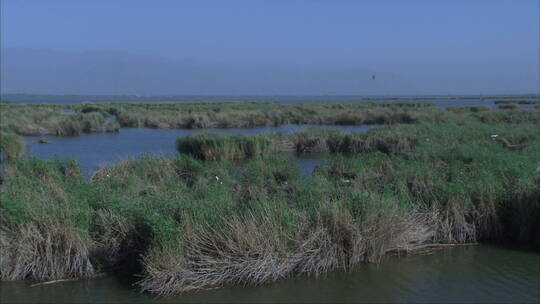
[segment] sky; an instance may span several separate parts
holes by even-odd
[[[539,0],[466,0],[353,1],[281,0],[179,1],[109,1],[1,0],[1,46],[0,93],[70,94],[215,95],[389,95],[454,94],[504,94],[539,93],[540,79]]]

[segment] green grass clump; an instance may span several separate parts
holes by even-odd
[[[520,107],[516,104],[501,104],[503,105],[499,105],[498,108],[502,110],[515,110],[519,108]]]
[[[490,124],[505,123],[520,124],[518,123],[531,122],[536,123],[540,122],[540,115],[535,111],[531,111],[518,110],[514,111],[497,111],[477,113],[474,117],[475,117],[481,122]]]
[[[0,279],[5,280],[18,280],[28,278],[36,280],[51,280],[67,278],[75,278],[92,276],[95,270],[90,259],[92,243],[88,231],[93,213],[81,188],[84,183],[78,167],[74,162],[45,162],[34,159],[24,159],[9,163],[5,170],[6,177],[0,189],[0,250],[2,254],[0,261]]]
[[[261,136],[231,135],[227,136],[223,136],[212,134],[200,134],[202,135],[190,136],[177,139],[177,150],[181,153],[192,155],[200,159],[207,160],[235,160],[258,157],[268,153],[270,149],[270,140]]]
[[[24,155],[25,145],[24,139],[16,134],[12,133],[13,132],[0,131],[0,154],[2,155],[2,159],[13,159],[22,157]]]
[[[481,112],[490,111],[493,109],[489,106],[468,106],[466,107],[448,107],[447,109],[448,111],[457,112]]]
[[[508,99],[506,100],[497,100],[496,99],[495,104],[540,104],[540,100],[536,99]]]

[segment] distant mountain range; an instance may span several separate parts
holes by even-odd
[[[127,52],[99,51],[85,52],[67,52],[42,49],[18,48],[2,48],[0,55],[0,91],[3,95],[17,93],[62,95],[66,94],[109,95],[180,96],[248,96],[357,95],[407,95],[430,94],[495,94],[536,93],[540,90],[537,71],[532,70],[526,73],[515,73],[483,70],[471,67],[471,71],[461,71],[457,68],[450,72],[446,72],[437,67],[415,66],[392,72],[377,71],[358,67],[324,67],[315,62],[311,66],[261,63],[256,66],[199,62],[195,60],[178,60],[155,56],[134,54]]]

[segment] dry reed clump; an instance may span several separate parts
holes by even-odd
[[[312,132],[308,131],[298,132],[290,136],[290,140],[287,141],[291,143],[295,152],[300,153],[315,153],[328,152],[328,148],[325,141],[325,137],[328,135],[321,130],[319,134],[316,132]],[[288,147],[284,144],[281,144],[282,147]]]
[[[144,291],[165,295],[180,293],[230,284],[243,285],[258,285],[294,275],[305,274],[315,276],[337,268],[350,268],[362,262],[378,261],[385,252],[398,249],[409,250],[429,240],[433,234],[426,225],[426,216],[415,212],[406,217],[396,209],[374,215],[361,224],[357,223],[347,211],[331,207],[320,211],[314,218],[301,213],[296,215],[296,227],[294,231],[285,229],[271,216],[257,216],[249,215],[245,217],[234,216],[227,219],[223,227],[219,229],[206,227],[196,229],[188,225],[182,234],[184,238],[175,246],[166,246],[150,253],[143,259],[144,271],[143,279],[138,283]]]
[[[126,180],[133,177],[136,178],[142,182],[148,182],[155,183],[161,181],[177,178],[175,160],[168,157],[160,156],[143,155],[140,159],[140,161],[135,161],[132,159],[125,159],[113,165],[105,166],[94,172],[90,178],[94,182],[104,181],[112,178],[116,180]]]
[[[14,132],[20,135],[25,136],[37,136],[52,135],[56,134],[53,131],[49,130],[42,126],[36,124],[30,123],[13,128]]]
[[[45,162],[34,159],[25,159],[10,163],[6,170],[6,179],[0,188],[2,200],[0,202],[0,276],[2,280],[16,280],[21,279],[50,280],[93,276],[94,266],[90,259],[91,240],[85,224],[91,214],[87,205],[70,195],[70,186],[80,185],[81,179],[77,164],[70,162]]]
[[[534,123],[540,122],[540,115],[535,111],[519,110],[514,111],[497,111],[478,113],[475,116],[478,120],[484,123],[490,124],[505,123],[517,124],[529,122]]]
[[[493,103],[498,104],[540,104],[540,100],[536,99],[526,99],[518,100],[520,99],[514,100],[515,99],[512,99],[508,100],[497,100]]]
[[[515,110],[519,108],[520,107],[516,104],[503,104],[498,106],[498,109],[505,110]]]
[[[396,250],[408,252],[423,244],[432,243],[436,233],[430,221],[433,217],[433,214],[424,210],[413,210],[405,211],[395,207],[384,210],[377,210],[373,215],[367,217],[365,223],[362,224],[364,228],[363,233],[369,237],[366,243],[368,246],[366,258],[370,261],[379,261],[386,252]]]
[[[497,137],[496,136],[495,141],[505,148],[512,150],[520,150],[524,147],[524,143],[528,140],[524,137],[517,137],[513,136],[515,137]]]
[[[509,180],[505,188],[507,195],[505,199],[507,202],[497,210],[498,217],[501,226],[501,241],[506,242],[516,242],[529,243],[533,246],[540,247],[540,177],[532,184],[528,184],[523,181],[515,180]]]
[[[477,230],[474,224],[468,221],[463,211],[454,206],[448,206],[450,207],[434,209],[431,218],[431,226],[435,228],[433,239],[434,242],[447,243],[458,243],[477,242]]]
[[[329,152],[334,153],[365,153],[377,151],[389,154],[405,154],[411,152],[414,147],[419,141],[413,137],[401,137],[387,136],[383,137],[375,136],[356,136],[352,134],[343,134],[345,135],[331,136],[327,139],[327,144]]]
[[[465,106],[461,107],[448,107],[447,109],[448,111],[457,112],[473,112],[471,113],[482,112],[491,111],[492,109],[492,107],[488,106]]]
[[[109,268],[114,267],[121,262],[131,253],[127,251],[132,250],[137,246],[135,237],[136,231],[133,223],[123,216],[106,209],[100,209],[95,212],[93,225],[94,227],[93,232],[91,254],[92,258],[97,260],[99,265],[105,268]]]
[[[476,231],[476,238],[480,240],[501,240],[502,238],[503,225],[500,216],[500,210],[497,210],[497,199],[496,194],[485,191],[476,191],[471,194],[471,201],[472,209],[469,213],[470,220],[474,226]]]
[[[329,130],[323,130],[311,129],[313,130],[301,131],[279,140],[293,142],[294,150],[299,153],[320,153],[324,152],[352,154],[361,153],[366,153],[378,151],[388,154],[405,154],[410,153],[417,144],[419,140],[414,136],[403,136],[399,134],[389,134],[382,132],[363,134]],[[287,147],[283,142],[280,147]]]
[[[74,226],[61,222],[54,218],[44,217],[29,223],[10,228],[4,226],[0,232],[0,279],[5,280],[18,280],[30,278],[36,280],[52,280],[70,278],[91,277],[94,273],[94,268],[90,260],[90,242],[88,238],[82,237],[79,231]]]
[[[220,231],[207,227],[202,227],[196,230],[188,226],[183,233],[182,248],[174,247],[166,247],[145,257],[143,262],[145,271],[143,280],[139,284],[143,290],[163,295],[183,292],[228,284],[257,284],[277,280],[289,272],[285,249],[281,240],[270,232],[276,226],[266,220],[267,225],[262,228],[261,223],[232,217]]]

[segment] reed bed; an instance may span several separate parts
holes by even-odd
[[[448,107],[447,109],[448,111],[457,112],[480,112],[491,111],[492,109],[492,107],[488,106],[466,106],[462,107]]]
[[[379,128],[357,137],[339,132],[308,130],[302,135],[295,134],[304,141],[335,142],[335,147],[358,147],[354,154],[336,153],[327,164],[319,166],[309,177],[302,176],[292,157],[268,152],[239,162],[225,160],[243,158],[248,154],[242,149],[255,139],[249,137],[225,138],[203,135],[189,149],[207,139],[207,146],[201,146],[203,157],[181,155],[175,158],[148,155],[104,167],[93,174],[89,180],[83,178],[73,161],[42,161],[35,159],[15,159],[6,163],[5,179],[0,188],[0,276],[2,280],[25,279],[44,280],[92,276],[95,272],[124,270],[140,276],[140,290],[160,295],[169,295],[231,284],[256,285],[298,275],[318,276],[334,269],[350,269],[362,263],[377,262],[389,251],[410,251],[428,244],[483,242],[517,242],[540,247],[540,179],[535,171],[538,165],[539,145],[538,123],[522,117],[511,122],[496,116],[484,121],[479,116],[493,113],[453,113],[450,121],[392,125]],[[216,152],[205,154],[207,147],[216,147],[232,156],[213,162]],[[377,137],[390,145],[381,150]],[[268,144],[257,142],[261,151]],[[239,143],[233,148],[231,142]]]
[[[1,103],[0,110],[3,116],[0,126],[21,135],[45,135],[76,136],[82,133],[114,131],[122,127],[173,128],[217,128],[275,126],[286,124],[327,124],[347,125],[413,123],[419,121],[432,120],[432,117],[440,117],[429,103],[394,103],[378,104],[365,102],[357,103],[306,103],[293,105],[267,102],[178,102],[176,103],[111,103],[68,105],[63,106],[50,104],[29,105]],[[116,117],[114,122],[106,121],[105,117]],[[62,113],[63,109],[73,110],[72,114]]]
[[[0,124],[0,128],[8,130],[24,136],[41,136],[46,135],[69,136],[77,136],[83,133],[100,132],[104,132],[105,114],[101,112],[82,112],[81,110],[84,106],[65,105],[65,106],[45,104],[32,105],[16,104],[0,104],[0,111],[1,117]],[[76,111],[72,114],[64,114],[61,109],[70,109]]]
[[[395,102],[383,103],[361,102],[325,102],[290,104],[283,104],[271,102],[186,102],[124,103],[106,103],[67,105],[44,104],[30,105],[11,103],[0,103],[0,114],[1,112],[0,128],[14,132],[20,135],[31,136],[53,135],[64,136],[76,136],[82,133],[99,132],[117,132],[121,127],[174,128],[199,129],[204,128],[246,128],[262,126],[277,126],[287,124],[343,125],[353,125],[412,124],[420,122],[439,122],[452,120],[456,113],[466,112],[479,113],[489,112],[489,107],[451,107],[447,109],[435,108],[432,103],[420,102]],[[498,106],[502,109],[517,109],[517,103],[505,103]],[[74,113],[63,113],[66,109]]]
[[[502,104],[497,107],[501,110],[515,110],[519,108],[520,107],[516,104]]]
[[[337,153],[350,154],[367,153],[377,151],[389,154],[405,154],[410,153],[418,142],[417,138],[402,130],[410,130],[405,127],[401,129],[380,127],[371,130],[366,134],[333,130],[313,128],[291,134],[274,133],[270,132],[259,135],[226,135],[204,134],[179,138],[177,140],[177,151],[183,154],[187,154],[203,160],[236,160],[257,157],[279,152],[316,153]]]
[[[498,104],[540,104],[540,100],[536,99],[506,99],[504,100],[497,100],[493,103]]]
[[[270,148],[270,141],[265,137],[257,136],[235,135],[223,136],[212,134],[200,134],[202,135],[189,136],[177,139],[177,150],[182,153],[191,155],[204,160],[236,160],[263,156],[269,152]]]

